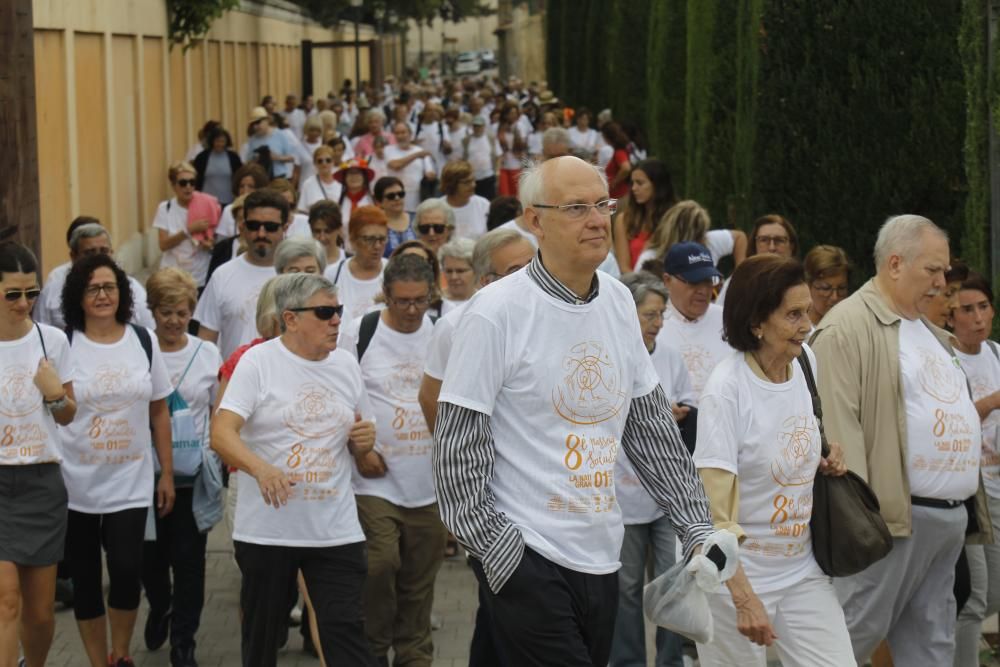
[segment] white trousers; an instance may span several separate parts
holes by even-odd
[[[830,579],[825,576],[814,576],[798,582],[784,589],[758,594],[777,637],[775,649],[784,667],[855,667],[855,661],[842,610]],[[699,660],[702,667],[766,667],[766,648],[752,643],[737,630],[736,611],[727,589],[718,593],[709,596],[714,626],[714,638],[711,644],[697,644]]]

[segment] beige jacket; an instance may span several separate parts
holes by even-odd
[[[818,384],[822,403],[825,429],[829,439],[842,445],[849,468],[867,480],[880,501],[882,515],[893,536],[903,537],[911,535],[911,506],[907,467],[906,411],[901,388],[899,361],[899,316],[891,310],[871,279],[857,292],[828,313],[812,336],[811,345],[819,363]],[[979,488],[975,497],[976,513],[981,532],[970,535],[969,542],[992,543],[992,526],[989,517],[981,475]],[[925,321],[932,332],[951,353],[952,348],[949,334]]]

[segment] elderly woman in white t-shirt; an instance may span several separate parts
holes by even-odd
[[[844,617],[830,578],[822,572],[812,552],[809,524],[812,510],[813,484],[816,474],[841,475],[847,472],[840,446],[832,442],[829,457],[821,457],[821,438],[802,364],[810,364],[816,375],[815,358],[804,342],[812,327],[809,317],[810,295],[801,263],[793,259],[764,254],[744,261],[734,272],[724,308],[724,337],[737,352],[721,361],[713,371],[700,398],[695,460],[708,494],[716,527],[729,529],[741,538],[741,565],[725,589],[709,596],[716,635],[711,643],[697,645],[702,667],[766,664],[765,647],[773,645],[783,664],[816,667],[852,667],[856,664]]]
[[[336,346],[342,311],[332,284],[320,275],[300,273],[280,277],[274,291],[281,336],[249,349],[237,365],[212,423],[212,446],[226,461],[255,479],[256,485],[243,481],[238,498],[234,534],[235,555],[242,574],[242,657],[273,665],[287,624],[286,595],[300,568],[312,595],[323,653],[328,664],[374,665],[374,658],[365,639],[361,600],[366,568],[365,537],[360,525],[351,484],[350,457],[373,449],[375,429],[357,361]]]
[[[155,650],[170,638],[172,663],[193,665],[196,635],[199,627],[204,600],[205,562],[208,531],[222,516],[221,473],[218,460],[209,453],[208,433],[211,408],[218,388],[218,370],[222,363],[221,355],[213,343],[191,336],[187,333],[197,300],[197,286],[189,274],[175,267],[166,267],[154,273],[147,282],[148,303],[156,323],[156,340],[163,357],[174,393],[167,404],[171,412],[171,432],[174,449],[176,499],[173,512],[156,520],[156,540],[144,542],[143,563],[143,586],[150,604],[145,629],[146,647]]]

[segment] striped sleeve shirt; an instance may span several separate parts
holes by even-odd
[[[434,436],[433,465],[435,486],[442,520],[472,556],[480,561],[491,589],[498,593],[520,563],[525,544],[522,536],[505,515],[497,510],[490,485],[496,460],[490,415],[446,402],[440,402]],[[642,484],[667,515],[681,539],[685,557],[713,531],[707,497],[673,418],[669,402],[660,386],[648,394],[632,399],[622,438],[622,446]],[[596,275],[586,299],[579,298],[548,271],[537,256],[526,268],[528,275],[550,296],[575,304],[588,303],[598,296],[598,281]]]

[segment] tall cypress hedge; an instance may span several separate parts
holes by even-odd
[[[647,57],[642,59],[646,67],[647,113],[645,127],[645,133],[649,143],[649,153],[663,160],[671,174],[677,192],[685,193],[685,108],[686,104],[685,89],[687,56],[686,29],[687,0],[657,0],[651,3],[649,16],[646,49]]]
[[[606,48],[602,49],[608,61],[608,79],[603,100],[595,104],[596,109],[611,107],[615,120],[645,129],[647,122],[648,91],[646,74],[647,66],[647,37],[649,25],[648,19],[652,4],[659,4],[648,0],[634,0],[619,4],[618,11],[611,12],[607,33]]]

